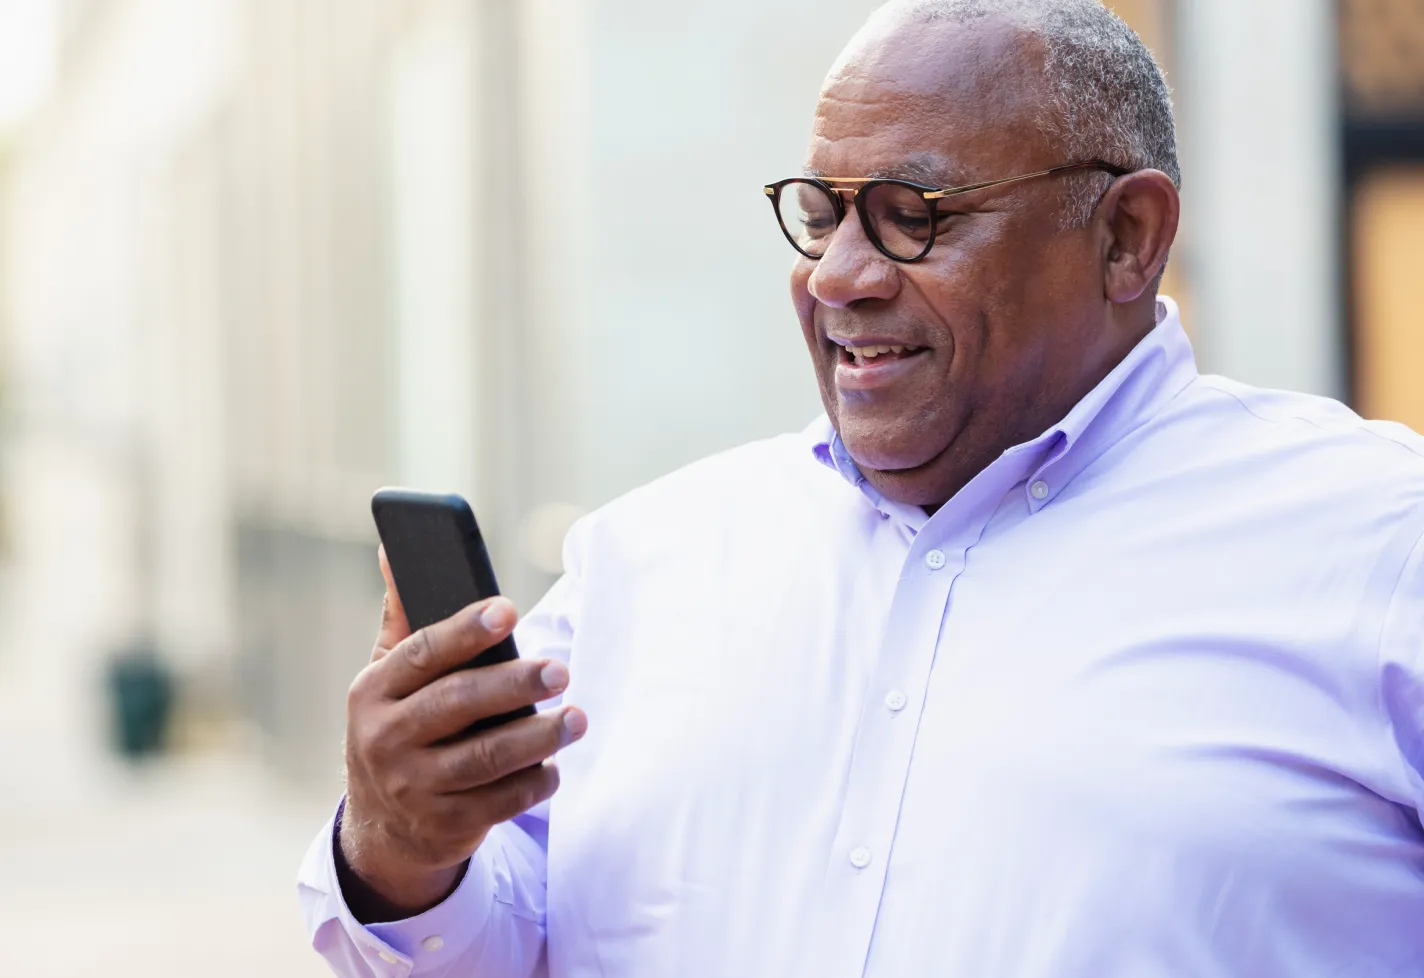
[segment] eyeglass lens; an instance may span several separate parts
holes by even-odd
[[[874,242],[894,257],[909,260],[921,257],[936,229],[931,228],[931,203],[911,187],[893,183],[876,183],[861,191],[869,222],[865,230]],[[783,186],[778,203],[778,215],[789,237],[799,250],[811,257],[824,256],[837,225],[836,207],[828,191],[817,183],[799,180]]]

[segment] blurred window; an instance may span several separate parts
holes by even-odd
[[[1361,180],[1354,193],[1353,212],[1356,371],[1359,409],[1367,416],[1401,421],[1424,432],[1424,315],[1421,316],[1417,283],[1424,266],[1424,166],[1376,170]]]
[[[1424,115],[1424,4],[1417,0],[1340,0],[1340,59],[1347,111],[1355,115]]]
[[[1424,263],[1424,4],[1417,0],[1341,0],[1339,7],[1339,58],[1347,212],[1345,258],[1349,288],[1354,402],[1367,417],[1397,420],[1424,431],[1424,324],[1414,287]]]

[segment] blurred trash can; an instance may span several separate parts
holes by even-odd
[[[106,683],[111,715],[110,734],[112,747],[123,757],[136,760],[156,755],[164,750],[173,710],[174,682],[172,671],[150,644],[139,643],[121,650],[110,658],[106,668]]]

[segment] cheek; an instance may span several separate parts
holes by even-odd
[[[793,304],[807,344],[814,351],[820,345],[815,326],[815,311],[816,301],[812,296],[809,289],[809,282],[814,266],[809,260],[799,259],[793,267],[790,277],[790,291]]]
[[[941,342],[952,346],[958,385],[975,385],[989,365],[1014,343],[1012,324],[1023,321],[1025,309],[1036,301],[1037,261],[1022,247],[1011,247],[1002,229],[985,220],[983,229],[975,238],[955,243],[960,246],[946,250],[941,264],[927,265],[919,273],[916,290],[918,303],[941,336]]]
[[[984,325],[987,299],[985,278],[966,263],[957,263],[945,268],[926,267],[922,270],[916,267],[916,274],[906,276],[908,297],[914,300],[905,306],[908,315],[923,326],[925,339],[932,345],[953,355],[952,361],[957,369],[962,369],[984,345]]]

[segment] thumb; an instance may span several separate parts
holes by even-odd
[[[410,635],[411,631],[395,584],[384,547],[378,549],[378,559],[386,587],[383,603],[381,623],[371,661],[379,660],[396,645]]]

